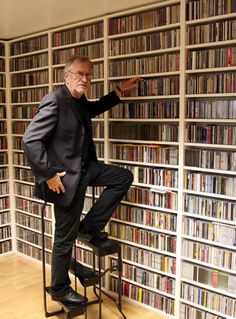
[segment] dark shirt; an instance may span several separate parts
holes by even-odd
[[[83,100],[86,98],[83,96],[79,99],[73,98],[74,101],[76,105],[76,109],[79,115],[79,116],[82,120],[83,125],[85,129],[85,135],[83,149],[82,162],[82,166],[86,168],[87,167],[89,162],[93,160],[97,160],[96,155],[94,151],[95,149],[92,134],[92,128],[90,124],[89,120],[84,109]]]

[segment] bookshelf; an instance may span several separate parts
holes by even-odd
[[[110,223],[110,235],[122,242],[123,266],[123,295],[127,297],[165,313],[170,317],[174,317],[175,313],[177,215],[178,209],[178,186],[179,122],[179,85],[180,71],[179,67],[180,51],[180,1],[169,1],[151,6],[145,10],[132,10],[126,13],[109,17],[108,38],[109,45],[108,68],[109,87],[111,88],[125,79],[136,75],[142,78],[137,89],[122,97],[122,102],[110,111],[109,118],[109,162],[130,169],[134,175],[134,183],[113,216]],[[110,289],[116,292],[117,274],[110,274]]]
[[[22,150],[21,141],[25,130],[34,115],[43,96],[48,92],[51,87],[49,78],[50,74],[49,69],[49,37],[48,33],[42,33],[40,34],[11,41],[9,45],[10,54],[9,61],[10,78],[11,119],[12,155],[12,170],[14,187],[15,203],[15,224],[16,250],[22,253],[39,260],[41,259],[41,230],[40,217],[41,201],[35,198],[33,190],[34,180],[31,170]],[[50,263],[52,244],[52,224],[52,205],[46,206],[45,221],[45,231],[46,261]]]
[[[6,135],[11,140],[12,172],[14,186],[12,207],[14,218],[8,221],[9,226],[14,222],[16,228],[13,236],[17,251],[37,259],[41,258],[40,212],[41,204],[33,195],[33,177],[21,149],[21,138],[41,99],[46,93],[63,84],[63,69],[65,60],[74,53],[88,55],[94,63],[94,74],[88,99],[96,99],[108,92],[124,80],[136,75],[141,77],[138,88],[121,97],[121,103],[103,116],[93,119],[93,128],[97,152],[99,160],[130,169],[134,175],[134,183],[114,214],[108,226],[110,235],[122,243],[123,273],[123,295],[131,301],[153,309],[170,319],[233,319],[236,315],[236,223],[236,199],[234,190],[236,185],[236,101],[235,75],[236,71],[236,6],[234,0],[168,0],[126,11],[120,12],[9,41],[9,72],[0,71],[1,80],[9,73],[10,93],[9,104],[2,99],[0,106],[1,122],[4,122],[6,105],[10,107],[9,113],[11,129]],[[47,261],[50,265],[54,221],[53,206],[48,205],[46,212],[46,234]],[[92,254],[90,249],[78,241],[76,245],[78,259],[89,267],[92,263]],[[117,275],[114,271],[103,282],[103,287],[111,292],[116,292]],[[87,212],[92,204],[92,190],[88,188],[83,214]],[[105,261],[103,268],[116,262],[116,256],[110,256]],[[0,214],[10,211],[9,206],[0,208]],[[102,188],[95,188],[95,197],[102,193]],[[8,165],[4,162],[0,169],[4,172]],[[0,93],[7,91],[1,84]],[[7,154],[6,149],[2,148],[0,154]],[[3,52],[0,61],[5,59]]]
[[[235,101],[236,91],[234,85],[235,69],[236,9],[234,1],[219,1],[218,6],[209,6],[210,1],[188,1],[186,9],[187,20],[186,25],[186,93],[184,146],[185,150],[184,177],[184,193],[183,232],[181,290],[181,308],[182,318],[200,318],[204,313],[206,318],[231,318],[235,317],[236,248],[235,201],[234,189],[236,180],[234,159],[236,150],[235,135]],[[199,11],[193,9],[198,7]]]
[[[0,42],[0,147],[0,199],[0,254],[8,252],[12,250],[12,231],[11,222],[10,201],[9,178],[9,170],[8,147],[8,137],[7,104],[7,83],[6,74],[7,70],[6,55],[6,43],[1,41]]]

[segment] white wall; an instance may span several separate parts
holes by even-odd
[[[0,13],[1,17],[0,22],[0,39],[10,39],[56,27],[107,14],[147,4],[160,2],[160,0],[99,0],[0,0]]]

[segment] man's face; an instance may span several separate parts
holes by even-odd
[[[90,86],[92,74],[92,69],[89,63],[83,62],[74,61],[71,66],[69,71],[64,74],[64,76],[65,82],[72,96],[76,98],[80,98],[83,94],[87,93],[88,90]]]

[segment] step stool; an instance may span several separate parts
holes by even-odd
[[[93,285],[94,289],[94,292],[98,299],[94,303],[99,303],[99,319],[103,318],[102,317],[102,292],[111,299],[116,302],[117,307],[123,318],[127,319],[122,310],[122,283],[121,279],[122,273],[121,245],[118,241],[110,239],[106,239],[96,240],[93,239],[89,241],[82,236],[78,235],[78,240],[91,248],[92,248],[93,258],[93,267],[94,273],[96,270],[95,259],[96,255],[98,259],[98,285],[96,284]],[[114,253],[118,253],[117,271],[118,269],[118,300],[110,295],[104,291],[102,291],[102,286],[101,281],[103,276],[109,271],[115,270],[112,268],[114,267],[106,269],[102,275],[102,258],[106,256]],[[85,317],[87,312],[87,308],[85,306]],[[85,292],[86,297],[86,286],[84,286]],[[96,291],[97,286],[98,288],[98,295]],[[76,254],[75,257],[76,259]],[[88,304],[89,306],[89,301]]]
[[[75,289],[77,292],[77,281],[76,279],[78,278],[81,284],[84,288],[84,297],[87,298],[87,290],[86,288],[91,286],[95,287],[99,282],[99,278],[98,273],[83,265],[78,262],[77,262],[75,258],[72,258],[71,261],[70,266],[70,270],[75,276]],[[85,305],[84,314],[85,312],[85,319],[87,319],[87,306],[93,304],[98,303],[99,301],[98,296],[95,292],[97,299],[92,301],[88,301]],[[76,257],[76,245],[74,245],[74,253]]]
[[[85,304],[75,304],[58,301],[57,300],[58,303],[61,307],[61,309],[55,311],[49,312],[47,309],[47,293],[50,294],[49,287],[46,286],[46,268],[45,247],[45,238],[44,231],[45,233],[44,214],[45,208],[47,204],[46,202],[42,205],[41,214],[41,224],[42,246],[42,262],[43,284],[43,299],[44,305],[45,317],[50,317],[60,313],[65,313],[66,317],[66,319],[70,319],[76,316],[79,316],[84,314],[86,306]]]

